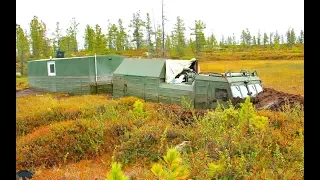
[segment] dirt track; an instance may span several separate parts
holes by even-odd
[[[30,95],[39,95],[43,93],[44,92],[38,91],[37,91],[29,89],[25,89],[23,90],[16,90],[16,98],[23,96]]]

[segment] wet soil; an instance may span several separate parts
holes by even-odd
[[[301,105],[302,108],[304,105],[304,97],[300,95],[292,94],[287,93],[278,91],[272,88],[263,88],[265,89],[261,92],[255,97],[250,99],[250,101],[254,104],[255,108],[259,110],[262,109],[268,109],[274,111],[278,111],[282,109],[282,106],[286,104],[291,106],[292,108],[296,103]],[[233,99],[233,104],[236,106],[245,101],[244,99],[236,98]]]

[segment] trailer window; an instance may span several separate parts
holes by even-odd
[[[222,99],[224,97],[228,97],[228,94],[226,89],[224,89],[216,88],[215,91],[215,98],[218,99]]]
[[[255,84],[255,85],[257,92],[258,93],[262,91],[263,90],[261,84]]]
[[[243,97],[241,95],[240,88],[237,86],[231,86],[231,89],[233,97],[241,97],[239,98]]]
[[[55,62],[48,62],[47,65],[48,72],[48,76],[56,76]]]

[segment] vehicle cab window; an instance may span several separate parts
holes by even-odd
[[[228,94],[227,89],[217,88],[215,90],[215,98],[217,99],[221,99],[229,97],[228,96]]]

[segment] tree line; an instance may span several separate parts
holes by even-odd
[[[219,42],[213,33],[205,35],[206,24],[201,20],[195,20],[189,38],[187,38],[185,23],[182,18],[178,16],[171,32],[163,32],[160,25],[151,21],[149,12],[146,15],[146,20],[141,17],[140,10],[133,14],[128,27],[124,27],[122,19],[118,19],[117,23],[112,23],[108,20],[108,28],[105,34],[98,23],[94,26],[86,25],[84,35],[84,49],[79,49],[77,37],[79,23],[73,17],[69,26],[63,34],[59,22],[56,22],[56,27],[52,38],[48,38],[46,24],[36,16],[30,21],[28,30],[23,28],[18,24],[16,24],[16,62],[20,62],[23,70],[23,63],[27,60],[46,58],[55,56],[56,50],[64,50],[66,57],[82,54],[84,55],[105,54],[122,54],[129,51],[143,51],[148,52],[148,56],[157,58],[170,55],[177,58],[182,58],[191,55],[197,57],[203,52],[212,52],[223,49],[239,50],[244,51],[257,47],[273,49],[291,48],[297,44],[304,44],[304,33],[302,29],[297,36],[293,28],[289,28],[284,35],[280,35],[277,30],[269,33],[265,32],[261,34],[260,29],[256,35],[250,33],[249,29],[242,30],[239,40],[236,39],[235,35],[225,37],[222,35]],[[163,44],[165,48],[162,49]],[[165,38],[163,39],[163,33]]]

